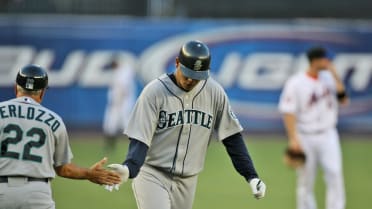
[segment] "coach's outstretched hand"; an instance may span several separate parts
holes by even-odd
[[[118,184],[111,185],[107,185],[106,184],[105,189],[111,192],[113,189],[118,190],[119,190],[119,186],[123,183],[124,183],[128,180],[129,176],[129,170],[127,166],[126,165],[118,164],[111,164],[107,167],[116,173],[121,177],[121,182]]]
[[[261,180],[257,178],[253,178],[255,179],[251,179],[249,183],[251,187],[253,194],[256,199],[262,199],[265,195],[266,190],[266,186],[264,182]]]
[[[110,185],[114,185],[120,183],[121,181],[121,176],[118,174],[114,172],[104,169],[103,166],[107,161],[107,159],[106,157],[101,160],[97,162],[88,169],[87,179],[92,182],[98,184]]]

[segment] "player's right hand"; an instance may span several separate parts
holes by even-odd
[[[129,176],[129,170],[127,166],[126,165],[118,164],[112,164],[108,165],[109,170],[110,169],[119,175],[120,175],[121,179],[121,182],[119,184],[111,185],[107,185],[106,184],[105,189],[111,192],[113,189],[118,190],[121,184],[126,182],[128,180]]]
[[[104,169],[103,166],[107,161],[107,158],[103,158],[103,159],[97,162],[88,169],[87,175],[87,179],[92,182],[97,184],[112,185],[119,184],[121,181],[121,176],[118,174],[114,172]]]

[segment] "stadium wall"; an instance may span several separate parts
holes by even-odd
[[[122,62],[130,63],[137,70],[138,92],[148,82],[161,74],[174,71],[174,60],[182,43],[191,39],[199,39],[209,44],[212,54],[212,74],[225,88],[231,100],[233,108],[247,131],[264,132],[275,132],[284,130],[277,109],[277,103],[283,84],[291,74],[306,69],[308,63],[303,52],[313,45],[323,45],[329,49],[335,64],[347,86],[352,102],[347,108],[341,108],[339,128],[343,132],[372,133],[372,26],[371,21],[355,20],[261,20],[157,19],[114,17],[80,16],[0,16],[0,102],[13,97],[14,76],[19,68],[26,64],[35,63],[50,69],[50,86],[43,104],[61,115],[68,126],[77,129],[85,128],[100,129],[106,102],[107,86],[111,78],[111,72],[104,69],[112,57],[119,57]]]

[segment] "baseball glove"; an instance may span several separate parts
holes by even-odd
[[[295,169],[303,166],[306,160],[306,156],[304,152],[302,151],[298,151],[288,148],[285,151],[284,159],[284,163],[288,166]]]

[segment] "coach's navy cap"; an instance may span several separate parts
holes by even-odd
[[[35,91],[47,88],[48,84],[48,76],[46,70],[39,66],[35,65],[28,65],[22,68],[21,68],[17,75],[16,80],[17,85],[21,86],[24,89],[31,91]]]

